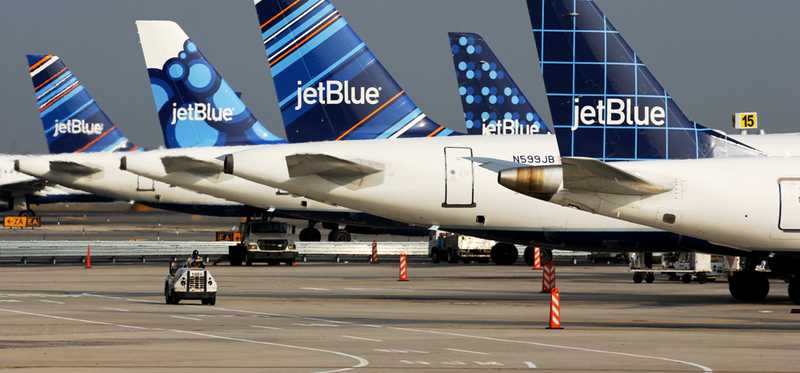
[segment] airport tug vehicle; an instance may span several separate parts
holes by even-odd
[[[165,304],[178,304],[182,300],[201,300],[202,305],[215,305],[218,286],[217,281],[205,267],[202,263],[197,264],[189,263],[179,266],[174,260],[170,262],[170,269],[165,281],[164,290]]]

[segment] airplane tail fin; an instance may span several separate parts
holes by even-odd
[[[236,92],[232,89],[215,68],[203,55],[198,47],[174,21],[136,21],[137,28],[148,71],[154,101],[163,133],[166,147],[171,148],[210,146],[257,145],[285,142],[277,137],[255,118]]]
[[[760,155],[760,151],[728,138],[722,133],[705,127],[690,120],[596,4],[593,0],[527,0],[532,25],[552,116],[562,155],[598,158],[604,160],[681,159]]]
[[[483,38],[479,34],[450,32],[449,37],[454,66],[459,86],[458,89],[465,117],[465,125],[470,135],[490,134],[526,134],[549,133],[548,127]]]
[[[453,131],[437,124],[426,116],[392,77],[329,0],[254,0],[268,63],[276,90],[288,140],[294,142],[409,137],[449,136]]]
[[[59,56],[48,54],[28,54],[27,60],[34,91],[34,95],[50,153],[69,153],[127,151],[139,148],[129,141],[104,112],[88,91]]]

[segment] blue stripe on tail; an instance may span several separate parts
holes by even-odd
[[[50,153],[101,152],[138,150],[138,147],[130,142],[103,111],[87,90],[58,56],[46,54],[31,54],[26,56],[34,91],[34,96],[45,134]]]

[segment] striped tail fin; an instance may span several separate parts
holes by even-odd
[[[166,147],[171,148],[273,144],[286,142],[271,132],[255,118],[236,92],[232,89],[215,68],[203,55],[197,45],[190,39],[179,25],[171,21],[136,21],[137,28],[148,71],[154,101],[163,133]]]
[[[27,59],[38,112],[42,122],[50,154],[71,153],[125,151],[138,149],[138,147],[130,142],[103,111],[99,105],[59,56],[48,54],[28,54]]]
[[[550,132],[544,121],[483,38],[479,34],[451,32],[449,37],[454,66],[459,86],[458,90],[464,112],[467,131],[470,135],[491,134],[504,134],[519,135],[546,134]]]
[[[426,116],[388,72],[329,0],[254,0],[268,63],[276,90],[289,142],[444,136],[454,134],[452,130],[442,127]]]
[[[762,155],[759,151],[737,141],[728,138],[721,132],[707,128],[689,119],[593,0],[527,0],[532,25],[552,116],[562,155],[590,157],[604,160],[683,159]]]

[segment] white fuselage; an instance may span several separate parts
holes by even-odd
[[[158,150],[146,152],[127,154],[125,163],[126,170],[138,175],[213,196],[243,203],[249,206],[257,207],[268,210],[329,212],[354,212],[353,210],[329,205],[281,191],[275,188],[221,172],[195,172],[188,171],[172,172],[167,172],[162,161],[164,157],[177,156],[190,157],[194,159],[212,162],[217,161],[217,157],[251,148],[246,146],[236,147],[216,147]],[[258,162],[263,168],[285,167],[285,164],[270,164],[266,162]]]
[[[560,163],[559,153],[554,136],[536,135],[532,136],[464,136],[429,139],[361,140],[344,143],[330,142],[263,146],[233,154],[235,175],[320,201],[344,206],[406,223],[427,226],[438,226],[449,229],[518,231],[657,231],[655,229],[562,207],[525,196],[500,186],[497,182],[497,170],[490,169],[492,164],[499,164],[507,168],[514,164],[544,164],[545,160]],[[382,171],[345,183],[316,175],[290,178],[285,157],[298,154],[320,154],[371,166]]]
[[[550,200],[561,205],[573,205],[585,210],[620,219],[706,240],[724,246],[751,251],[800,251],[800,158],[759,157],[755,158],[742,158],[621,162],[612,163],[616,167],[646,179],[669,180],[673,190],[659,194],[647,196],[629,196],[561,190]]]
[[[120,158],[127,153],[97,153],[93,154],[65,154],[21,157],[17,159],[20,171],[29,175],[45,179],[58,184],[92,193],[101,196],[124,201],[186,205],[235,206],[240,204],[180,188],[175,187],[130,173],[119,169]],[[69,173],[51,170],[50,161],[68,161],[100,170],[91,174]]]

